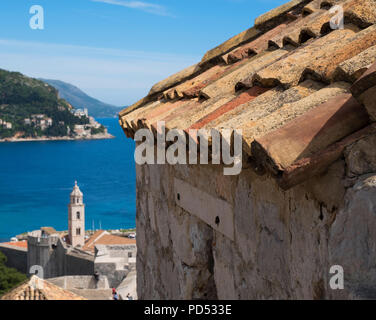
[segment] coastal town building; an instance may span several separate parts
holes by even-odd
[[[36,115],[32,115],[31,118],[25,118],[24,120],[24,124],[27,125],[34,125],[34,126],[39,128],[42,130],[44,130],[53,125],[53,121],[52,118],[50,118],[42,114],[34,114]]]
[[[86,108],[82,109],[72,109],[72,113],[76,116],[81,118],[82,117],[86,117],[90,116],[88,114],[88,109]]]
[[[27,274],[33,274],[35,268],[43,272],[37,276],[47,279],[55,278],[51,283],[55,282],[64,289],[86,289],[81,293],[85,298],[106,299],[112,294],[110,288],[116,288],[126,279],[128,274],[132,272],[132,281],[127,281],[125,288],[132,287],[133,292],[136,285],[135,269],[137,248],[135,239],[114,235],[104,230],[98,230],[89,236],[85,229],[85,205],[83,201],[83,194],[76,181],[70,196],[70,201],[68,205],[68,232],[58,232],[52,227],[43,227],[27,234],[27,240],[9,242],[0,244],[0,250],[8,257],[8,266]],[[93,274],[98,274],[98,281],[94,281]]]
[[[0,297],[0,300],[87,300],[87,299],[71,291],[62,288],[58,286],[47,280],[42,279],[36,276],[32,276],[30,279],[15,288],[8,293]]]
[[[82,137],[90,135],[90,128],[87,128],[87,130],[85,125],[75,125],[74,128],[74,132],[77,136]]]
[[[12,129],[12,123],[8,122],[4,120],[0,119],[0,126],[6,129]]]
[[[372,0],[293,0],[257,18],[253,26],[206,53],[200,62],[154,85],[148,95],[119,114],[119,121],[127,137],[134,138],[139,129],[145,129],[157,139],[159,121],[163,121],[167,132],[179,128],[179,144],[197,146],[197,154],[192,156],[199,164],[159,164],[153,163],[137,164],[137,290],[140,299],[342,299],[373,298],[376,285],[376,252],[373,248],[376,241],[376,104],[376,2]],[[198,129],[221,135],[222,129],[231,130],[232,136],[221,145],[222,149],[235,150],[234,135],[241,131],[242,169],[239,175],[223,175],[226,162],[204,164],[199,162],[200,146],[211,145],[211,139],[194,135]],[[332,266],[340,266],[344,271],[345,286],[343,290],[331,290]],[[178,148],[171,141],[165,147]]]
[[[93,117],[89,117],[89,124],[83,125],[75,125],[74,128],[74,133],[79,137],[90,137],[92,134],[92,129],[99,129],[101,126],[101,124],[96,121]],[[104,126],[102,134],[104,135],[108,135],[108,130]]]
[[[89,117],[89,122],[92,127],[97,129],[101,126],[100,123],[97,122],[94,117],[90,116]]]

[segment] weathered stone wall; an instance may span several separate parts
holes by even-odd
[[[44,272],[43,277],[47,279],[68,275],[94,275],[94,257],[84,253],[78,253],[67,249],[60,238],[56,237],[44,238],[29,236],[28,239],[27,266],[27,271],[33,266],[41,266]]]
[[[41,266],[43,269],[43,278],[47,278],[59,276],[64,272],[64,261],[65,249],[62,247],[57,245],[59,241],[58,241],[57,237],[45,238],[40,237],[36,236],[28,236],[28,243],[27,266],[28,273],[32,266]],[[51,249],[52,243],[53,243],[55,248]]]
[[[48,279],[48,281],[64,289],[67,289],[77,294],[90,300],[112,300],[112,290],[109,286],[108,281],[106,277],[101,276],[98,281],[92,276],[62,276],[64,277],[52,278]]]
[[[27,250],[26,248],[22,248],[16,247],[12,245],[1,244],[0,247],[0,252],[1,252],[7,257],[7,261],[6,265],[11,268],[14,268],[21,272],[25,274],[27,273]]]
[[[94,276],[83,276],[65,276],[54,278],[48,279],[48,281],[62,288],[70,290],[71,289],[110,289],[107,278],[102,276],[97,281]]]
[[[196,165],[149,165],[137,166],[137,290],[140,299],[271,299],[329,299],[373,297],[376,285],[376,137],[371,137],[366,141],[359,141],[347,149],[344,157],[332,165],[325,174],[285,192],[280,189],[272,178],[265,176],[258,176],[250,169],[244,168],[240,176],[224,176],[222,166]],[[233,209],[234,236],[233,240],[177,205],[174,184],[175,177],[186,182],[194,188],[231,205]],[[343,265],[345,276],[345,290],[332,290],[329,286],[330,276],[329,271],[332,265]],[[190,197],[189,193],[179,196]]]
[[[65,256],[65,260],[66,268],[65,273],[62,275],[93,275],[94,273],[94,257],[84,257],[83,255],[79,255],[72,253],[67,253]]]
[[[95,270],[101,275],[105,275],[108,279],[109,283],[111,287],[116,288],[124,279],[133,268],[134,270],[134,262],[136,255],[136,245],[95,245],[95,255],[94,266]],[[128,257],[130,253],[133,257]]]

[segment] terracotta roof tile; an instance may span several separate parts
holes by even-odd
[[[373,0],[348,0],[343,5],[345,12],[345,19],[347,22],[351,22],[363,28],[366,28],[376,23],[376,2]]]
[[[295,101],[287,102],[282,101],[283,106],[277,109],[266,116],[256,121],[255,120],[249,121],[240,127],[243,131],[243,135],[246,145],[251,145],[254,139],[267,134],[275,130],[280,128],[294,119],[304,114],[313,108],[343,93],[347,93],[350,85],[343,82],[341,83],[335,83],[316,91],[309,95],[308,94],[300,99]],[[245,148],[246,151],[251,155],[251,148]]]
[[[200,63],[202,65],[207,62],[224,54],[225,54],[234,48],[238,46],[247,41],[249,41],[257,37],[260,33],[260,31],[255,28],[250,28],[231,38],[222,44],[211,50],[206,53],[202,59]]]
[[[235,85],[240,81],[246,77],[253,74],[287,54],[289,51],[286,49],[280,49],[278,50],[264,53],[251,58],[230,73],[218,79],[218,80],[201,90],[200,95],[208,99],[220,95],[232,93],[235,91]]]
[[[291,188],[317,175],[322,173],[334,162],[341,157],[346,147],[359,140],[376,134],[376,124],[372,124],[352,134],[320,151],[320,153],[316,153],[308,157],[300,159],[284,170],[281,176],[277,178],[278,183],[280,187],[286,190]]]
[[[341,153],[342,146],[348,137],[356,137],[355,130],[360,130],[368,124],[370,114],[371,120],[376,120],[376,86],[367,79],[373,79],[373,69],[366,71],[376,59],[376,0],[318,0],[308,1],[294,0],[255,19],[255,27],[248,29],[206,53],[200,63],[168,78],[154,86],[147,97],[120,113],[120,123],[127,136],[132,137],[139,128],[147,128],[155,134],[158,121],[165,121],[166,129],[181,129],[188,133],[190,128],[215,129],[243,129],[243,149],[255,162],[263,165],[278,175],[279,182],[284,177],[283,187],[303,181],[301,171],[308,177],[320,170]],[[345,30],[331,30],[329,22],[335,14],[328,10],[334,5],[341,5],[344,11]],[[281,151],[287,140],[289,148],[286,155]],[[351,97],[349,87],[356,81],[351,90],[358,102]],[[327,152],[321,160],[319,154],[323,151]]]
[[[345,61],[338,66],[335,71],[332,78],[336,81],[346,81],[350,83],[354,82],[363,75],[363,74],[369,67],[372,64],[376,61],[376,45],[363,51],[357,55]]]
[[[322,0],[314,0],[304,6],[302,14],[305,15],[313,13],[319,10],[321,7]]]
[[[374,86],[369,89],[368,89],[364,92],[358,97],[358,101],[362,103],[365,107],[372,121],[376,121],[376,86]]]
[[[252,144],[252,150],[255,155],[263,165],[268,167],[270,171],[277,175],[295,162],[299,160],[310,156],[364,127],[369,123],[369,118],[363,107],[353,98],[351,94],[342,94],[308,111],[303,115],[291,121],[284,126],[256,140]]]
[[[367,111],[370,116],[372,121],[376,121],[376,61],[358,80],[351,88],[351,91],[356,99],[364,105]],[[373,59],[376,60],[376,54]]]
[[[243,59],[250,56],[258,54],[268,49],[268,41],[276,35],[281,34],[290,24],[284,23],[280,25],[265,33],[251,42],[244,45],[239,48],[237,48],[225,55],[224,60],[227,63],[233,63]]]
[[[262,119],[281,107],[285,104],[301,100],[303,98],[312,94],[321,88],[323,85],[310,80],[302,83],[295,87],[285,90],[280,87],[276,88],[265,94],[263,94],[248,103],[243,104],[233,111],[227,113],[217,121],[210,124],[218,129],[223,128],[230,128],[234,126],[240,129],[243,129],[249,126],[250,122],[254,123]],[[246,137],[243,131],[243,137],[246,138]]]
[[[231,100],[236,96],[230,93],[230,94],[219,96],[212,99],[207,100],[200,103],[196,103],[192,109],[186,110],[175,118],[169,120],[166,124],[167,128],[187,129],[195,123]]]
[[[351,90],[352,94],[356,97],[360,96],[363,92],[367,90],[376,85],[376,61],[354,84],[351,88]],[[376,60],[376,54],[373,59]]]
[[[191,66],[173,75],[166,79],[161,81],[153,86],[150,91],[149,94],[150,95],[160,92],[161,92],[175,85],[180,82],[185,80],[190,77],[194,76],[196,73],[200,71],[200,68],[197,63],[196,65]]]
[[[135,245],[136,243],[136,241],[137,240],[124,237],[117,236],[111,235],[105,235],[96,242],[95,244],[106,245]]]
[[[266,13],[255,19],[255,27],[263,30],[268,29],[280,24],[280,23],[285,21],[287,13],[291,12],[292,10],[301,9],[307,4],[312,1],[308,0],[293,0],[280,6]],[[302,10],[297,10],[300,11]]]
[[[12,242],[3,243],[1,244],[9,245],[22,248],[27,248],[28,246],[27,242],[25,239],[24,241],[20,241]]]
[[[85,250],[92,247],[92,248],[94,247],[94,243],[97,241],[107,233],[106,231],[102,230],[98,230],[87,240],[86,241],[82,249]]]
[[[200,129],[202,128],[222,115],[223,115],[239,106],[243,104],[251,101],[255,99],[255,98],[268,90],[269,89],[265,88],[255,86],[236,97],[230,101],[224,104],[215,110],[208,114],[192,125],[189,129]]]
[[[1,297],[1,300],[88,300],[72,292],[61,288],[53,284],[47,280],[41,279],[33,275],[31,278],[8,293]]]
[[[95,248],[95,245],[123,245],[123,244],[127,245],[136,244],[136,240],[118,236],[114,236],[103,230],[99,230],[94,233],[86,242],[82,249],[82,250],[87,251],[94,252]]]

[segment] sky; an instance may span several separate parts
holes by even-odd
[[[12,71],[17,71],[32,77],[62,80],[77,86],[90,95],[105,102],[120,106],[130,105],[145,96],[155,83],[199,61],[206,52],[235,35],[252,26],[256,17],[288,1],[285,0],[158,0],[137,1],[115,0],[0,0],[0,68]],[[44,12],[44,29],[31,29],[30,24],[31,15],[30,8],[34,5],[40,5]]]

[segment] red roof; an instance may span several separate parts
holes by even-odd
[[[341,156],[346,146],[362,137],[376,133],[376,110],[374,103],[376,96],[376,67],[368,69],[375,62],[376,50],[376,0],[293,0],[255,19],[253,27],[242,32],[206,53],[200,62],[177,73],[154,85],[147,96],[119,113],[120,123],[127,137],[134,138],[138,129],[149,129],[156,137],[158,121],[163,121],[166,131],[177,129],[184,134],[186,143],[192,140],[198,144],[212,144],[212,139],[197,138],[194,129],[203,129],[221,136],[222,129],[242,131],[243,161],[259,174],[271,174],[283,189],[288,189],[322,173]],[[336,4],[342,6],[344,17],[344,28],[331,28],[334,13],[329,9]]]
[[[87,240],[83,248],[82,249],[86,251],[94,251],[95,245],[132,245],[136,244],[136,240],[134,239],[130,239],[125,237],[117,236],[112,235],[107,232],[103,230],[98,230]]]
[[[27,249],[28,247],[27,241],[25,240],[23,241],[11,242],[3,243],[1,244],[11,245],[16,247],[25,248]]]

